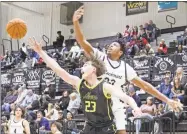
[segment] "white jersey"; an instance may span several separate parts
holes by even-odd
[[[21,120],[17,122],[13,119],[14,120],[10,120],[9,127],[9,134],[24,134],[24,128],[23,123],[24,119]]]
[[[104,61],[107,70],[105,75],[103,75],[104,78],[106,82],[112,85],[116,88],[121,89],[125,92],[124,87],[126,81],[125,72],[125,65],[124,61],[113,61],[108,58],[107,55],[100,51],[96,49],[94,49],[94,55],[96,55],[100,57],[100,59]],[[130,81],[136,77],[137,75],[135,71],[132,67],[127,64],[126,65],[126,69],[127,77],[128,81]],[[123,108],[124,106],[124,105],[118,98],[114,97],[112,97],[113,105],[113,111],[114,111],[119,108]]]

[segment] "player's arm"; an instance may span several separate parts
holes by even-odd
[[[160,93],[157,89],[147,82],[143,80],[139,77],[135,77],[135,78],[131,80],[131,82],[140,88],[144,90],[148,93],[154,96],[162,101],[166,103],[168,103],[169,99],[170,98],[167,98],[164,94]]]
[[[34,38],[32,40],[30,37],[29,43],[32,49],[37,52],[47,65],[49,67],[60,77],[66,82],[77,88],[80,81],[80,80],[81,79],[76,76],[70,75],[67,71],[60,67],[58,63],[44,52],[41,47],[40,43],[36,42]]]
[[[27,120],[24,120],[23,123],[24,129],[26,133],[26,134],[30,134],[30,128],[29,124]]]
[[[84,8],[82,5],[78,10],[74,12],[73,18],[73,22],[75,34],[76,39],[79,44],[84,50],[86,53],[86,54],[90,55],[94,53],[93,47],[91,45],[85,38],[80,27],[79,20],[82,16],[84,13]]]
[[[138,109],[138,107],[136,103],[133,98],[127,95],[126,96],[126,92],[125,94],[121,89],[113,88],[115,87],[109,84],[105,83],[104,84],[104,90],[103,88],[104,92],[105,92],[120,99],[125,102],[129,104],[131,108],[135,109],[134,110]]]

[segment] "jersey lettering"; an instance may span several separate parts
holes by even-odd
[[[105,79],[105,83],[106,82],[109,84],[113,85],[117,82],[113,79],[109,79],[107,76]]]
[[[96,102],[94,101],[85,101],[85,111],[88,112],[95,112],[96,110]]]

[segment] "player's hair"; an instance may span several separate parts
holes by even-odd
[[[14,116],[16,111],[19,107],[21,109],[22,113],[21,118],[24,118],[25,114],[25,109],[22,107],[18,105],[17,105],[14,110]]]
[[[116,42],[120,44],[120,49],[124,54],[125,48],[125,40],[124,42],[118,39],[118,40],[113,41]]]
[[[104,63],[100,58],[99,60],[99,56],[96,54],[95,56],[91,55],[91,56],[86,58],[85,61],[85,62],[90,61],[91,61],[93,67],[94,66],[96,69],[96,73],[97,77],[101,76],[101,75],[105,74],[106,70],[106,68]]]

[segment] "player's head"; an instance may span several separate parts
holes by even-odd
[[[109,46],[107,50],[107,55],[112,57],[119,58],[123,55],[124,47],[126,45],[122,44],[124,43],[119,40],[115,40],[117,41],[112,42]]]
[[[83,73],[82,78],[85,79],[86,79],[93,75],[93,74],[97,76],[98,77],[104,74],[106,70],[104,62],[97,57],[99,56],[91,56],[91,58],[88,58],[86,59],[84,64],[82,68],[81,69],[82,75]]]
[[[16,117],[20,117],[23,118],[25,114],[25,112],[24,108],[20,106],[16,106],[14,112],[14,113]]]

